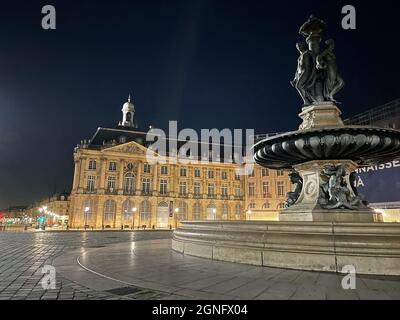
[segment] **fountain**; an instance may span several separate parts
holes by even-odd
[[[219,260],[258,265],[296,269],[341,272],[344,266],[353,265],[360,274],[400,275],[400,224],[377,223],[377,215],[354,186],[354,171],[360,167],[377,165],[388,162],[400,156],[400,131],[366,126],[345,126],[341,118],[340,104],[333,97],[345,85],[337,69],[333,40],[327,40],[325,49],[321,52],[320,46],[322,32],[326,29],[326,22],[312,16],[300,27],[300,34],[306,37],[306,43],[300,41],[296,46],[299,52],[298,66],[292,85],[299,92],[304,104],[300,116],[302,122],[298,130],[271,137],[259,142],[253,147],[255,162],[265,168],[291,170],[290,178],[294,186],[293,191],[288,193],[286,208],[280,213],[278,222],[243,221],[239,222],[186,221],[174,234],[173,249],[185,254]]]

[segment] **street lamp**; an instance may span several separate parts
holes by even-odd
[[[132,229],[134,229],[134,225],[135,213],[137,212],[137,208],[135,207],[133,207],[132,210]]]
[[[85,225],[84,227],[86,231],[87,222],[87,218],[89,210],[90,212],[90,207],[85,207],[84,211],[85,219]]]

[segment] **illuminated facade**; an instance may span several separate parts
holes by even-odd
[[[243,176],[236,173],[241,165],[220,161],[197,161],[193,163],[181,163],[176,157],[164,156],[162,162],[152,163],[149,159],[149,151],[145,132],[138,130],[134,115],[135,110],[130,98],[123,106],[123,119],[117,128],[99,128],[92,139],[82,141],[76,148],[74,154],[75,167],[70,209],[70,227],[74,228],[119,229],[125,228],[129,229],[146,228],[163,229],[174,228],[182,220],[214,220],[277,219],[278,209],[284,205],[286,193],[291,190],[287,173],[270,171],[266,174],[258,165],[251,176]]]

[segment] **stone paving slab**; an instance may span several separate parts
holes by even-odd
[[[0,242],[3,248],[0,254],[0,300],[51,300],[55,299],[70,300],[96,299],[113,300],[230,300],[244,299],[271,300],[305,299],[354,300],[400,299],[400,277],[389,277],[357,276],[357,290],[343,290],[341,286],[342,276],[337,274],[259,267],[214,261],[182,255],[171,250],[171,233],[161,232],[105,232],[21,233],[0,232]],[[43,290],[41,283],[43,276],[40,269],[47,264],[55,266],[57,273],[57,284],[55,290]]]

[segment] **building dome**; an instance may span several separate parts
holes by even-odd
[[[134,105],[131,100],[131,96],[129,94],[128,100],[123,106],[122,110],[123,116],[122,120],[123,121],[119,122],[119,126],[127,128],[137,128],[137,122],[135,118],[135,109]]]
[[[131,101],[131,97],[129,94],[128,101],[125,103],[124,104],[122,110],[124,112],[134,112],[135,110],[133,103]]]

